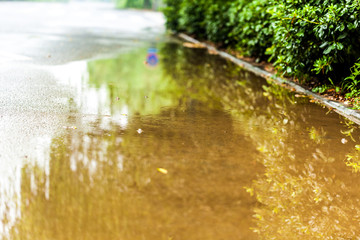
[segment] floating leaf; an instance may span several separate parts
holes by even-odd
[[[163,168],[157,168],[157,172],[158,171],[163,174],[168,174],[168,170],[167,170]]]

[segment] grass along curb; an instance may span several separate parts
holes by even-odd
[[[241,67],[257,75],[272,81],[273,82],[289,89],[292,89],[299,93],[304,94],[314,99],[321,104],[354,122],[360,126],[360,115],[359,111],[350,108],[341,103],[327,99],[322,96],[312,92],[297,84],[287,79],[279,77],[252,64],[235,57],[234,56],[223,51],[218,50],[214,47],[207,44],[199,41],[185,34],[181,33],[177,35],[183,40],[195,44],[200,45],[207,49],[211,52],[216,53],[222,57],[231,61]]]

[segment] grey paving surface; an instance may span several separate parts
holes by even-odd
[[[72,3],[66,4],[56,3],[0,2],[0,177],[0,187],[7,184],[8,177],[19,170],[24,162],[34,160],[46,164],[46,157],[51,139],[56,132],[65,127],[67,115],[71,110],[68,103],[68,99],[79,99],[78,89],[74,85],[73,78],[81,79],[86,72],[86,63],[82,60],[111,56],[127,50],[144,42],[159,38],[164,34],[164,19],[161,13],[146,11],[124,10],[115,10],[112,4],[102,3]],[[92,114],[88,108],[83,114]]]

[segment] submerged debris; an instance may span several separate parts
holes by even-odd
[[[207,47],[203,44],[197,43],[199,44],[195,43],[186,42],[182,44],[184,45],[182,46],[189,48],[205,48]]]

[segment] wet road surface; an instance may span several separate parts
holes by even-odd
[[[79,98],[79,90],[72,79],[82,78],[83,71],[86,70],[86,63],[80,61],[91,59],[114,56],[122,52],[126,52],[143,44],[148,41],[155,41],[164,34],[164,20],[162,15],[158,13],[129,10],[114,10],[113,4],[95,3],[74,3],[68,4],[52,3],[0,2],[0,155],[1,195],[19,194],[20,182],[20,170],[25,162],[35,161],[44,166],[49,156],[47,156],[53,134],[66,127],[67,116],[72,110],[68,103],[72,99]],[[83,109],[78,105],[78,114],[98,114],[90,109]],[[3,197],[1,203],[3,212],[6,202]]]

